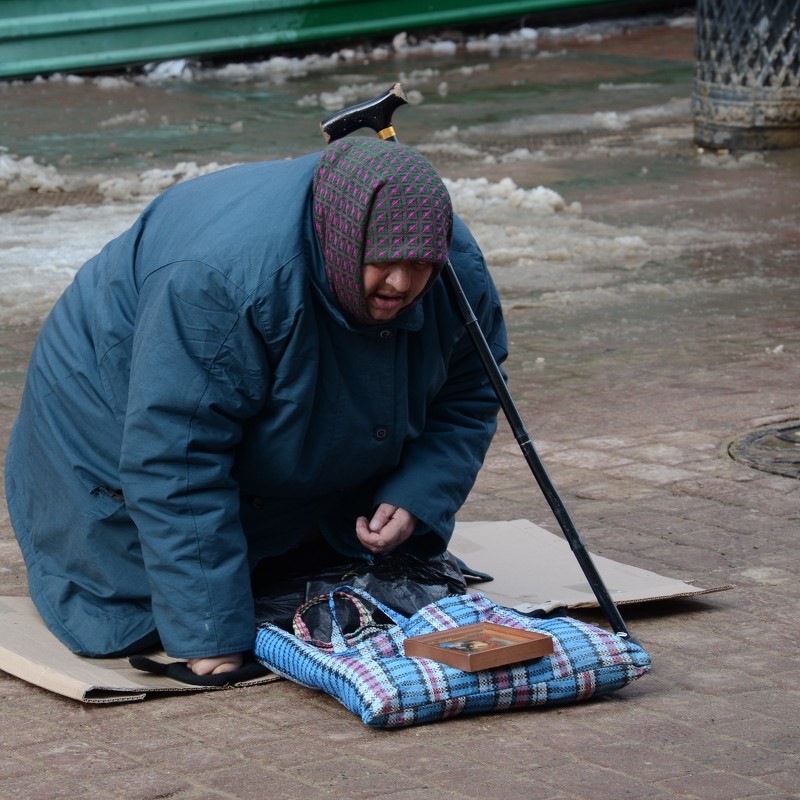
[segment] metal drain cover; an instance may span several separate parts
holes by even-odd
[[[800,420],[793,420],[757,429],[740,436],[729,445],[728,452],[733,459],[755,469],[800,480]]]

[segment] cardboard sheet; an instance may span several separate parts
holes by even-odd
[[[74,655],[46,628],[30,598],[2,596],[0,600],[0,669],[37,686],[67,697],[87,703],[110,703],[141,700],[153,693],[220,690],[221,687],[200,687],[186,684],[168,677],[147,673],[131,667],[127,659],[93,659]],[[245,686],[278,680],[278,676],[269,675],[237,685]],[[154,654],[154,660],[172,661],[163,654]]]
[[[472,567],[493,575],[495,580],[474,585],[500,604],[525,610],[565,606],[572,608],[596,606],[597,602],[569,546],[563,539],[525,520],[507,522],[485,522],[459,523],[449,549]],[[220,690],[214,687],[191,686],[167,677],[142,672],[131,667],[126,659],[92,659],[74,655],[49,632],[28,597],[0,597],[0,669],[37,686],[84,703],[110,703],[141,700],[158,693]],[[705,589],[596,556],[594,561],[614,601],[619,604],[690,596],[732,588],[728,586]],[[236,686],[263,684],[279,679],[269,675]]]
[[[566,540],[526,520],[502,522],[464,522],[459,524],[448,549],[469,566],[493,576],[494,581],[474,584],[475,588],[490,596],[497,603],[528,612],[540,608],[546,610],[561,606],[573,609],[599,606],[595,596]],[[613,601],[618,605],[693,596],[733,588],[729,585],[710,588],[700,588],[684,581],[670,578],[589,553]]]

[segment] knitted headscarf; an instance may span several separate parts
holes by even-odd
[[[451,200],[440,176],[423,156],[409,147],[378,139],[350,138],[336,141],[328,146],[318,162],[313,178],[314,223],[321,246],[329,285],[338,302],[349,315],[361,322],[374,322],[368,311],[364,295],[362,268],[365,263],[374,264],[397,261],[414,261],[434,264],[434,278],[446,263],[451,239],[453,214]]]

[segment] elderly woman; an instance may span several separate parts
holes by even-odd
[[[158,197],[132,226],[82,267],[45,322],[32,355],[21,410],[12,434],[6,470],[9,511],[27,565],[30,593],[49,629],[74,652],[95,657],[135,653],[159,644],[201,676],[237,669],[252,646],[255,633],[251,573],[260,564],[316,539],[347,557],[367,557],[402,547],[426,555],[446,549],[456,514],[468,495],[496,427],[497,401],[443,284],[436,278],[449,257],[498,360],[505,358],[505,335],[499,302],[478,247],[463,223],[455,219],[443,180],[423,157],[406,146],[353,137],[300,159],[238,166],[175,186]]]

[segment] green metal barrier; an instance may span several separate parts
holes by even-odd
[[[389,35],[408,30],[508,18],[535,12],[614,4],[612,0],[373,0],[178,0],[156,2],[97,0],[0,0],[0,78],[85,70],[95,70],[191,56],[231,54],[273,49],[289,45],[321,43],[368,35]]]

